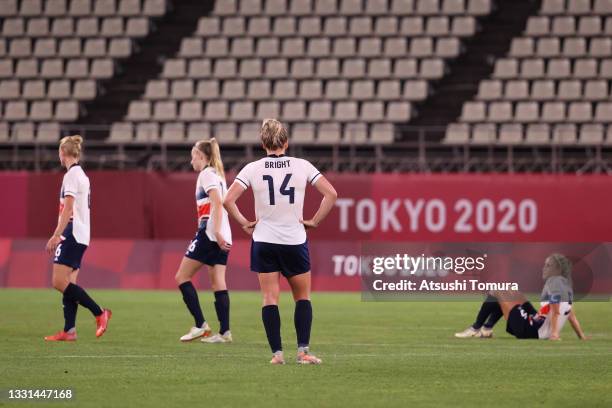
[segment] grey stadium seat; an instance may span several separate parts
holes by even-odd
[[[493,122],[508,122],[512,120],[513,115],[512,108],[512,104],[509,102],[490,102],[488,108],[488,121]]]
[[[510,80],[505,83],[504,98],[510,100],[519,100],[528,99],[529,92],[528,89],[528,82],[525,80]]]
[[[503,124],[500,126],[498,142],[500,144],[521,144],[523,141],[523,129],[522,125],[518,124]]]
[[[292,126],[290,135],[292,143],[309,143],[314,141],[315,135],[315,128],[314,124],[310,123],[297,123]]]
[[[317,142],[322,143],[338,143],[341,138],[341,129],[339,123],[322,123],[318,126],[317,137]]]
[[[497,138],[495,125],[490,123],[486,123],[482,124],[477,124],[473,125],[472,132],[472,136],[471,140],[472,144],[491,144],[495,143]]]
[[[375,123],[370,127],[371,135],[371,141],[381,143],[392,143],[394,139],[394,126],[389,123]]]
[[[527,125],[525,143],[532,144],[548,144],[550,141],[550,129],[548,124],[531,124]]]
[[[520,102],[516,104],[514,120],[521,123],[530,122],[535,122],[539,121],[539,107],[537,102]]]
[[[461,116],[461,120],[465,122],[481,122],[485,120],[486,114],[486,108],[485,103],[481,102],[467,102],[463,104]]]
[[[559,124],[554,126],[553,133],[553,143],[563,144],[567,144],[572,145],[577,143],[577,134],[576,125],[572,124]]]
[[[161,131],[161,139],[165,142],[174,143],[172,142],[179,143],[185,141],[185,135],[186,131],[185,128],[185,124],[181,122],[172,122],[168,123],[163,123]]]
[[[447,128],[445,134],[444,143],[449,144],[464,144],[469,142],[470,136],[470,132],[469,125],[462,123],[451,123]]]
[[[345,80],[332,80],[327,82],[325,88],[325,98],[332,100],[340,100],[349,98],[349,82]],[[373,92],[373,83],[370,81],[365,81],[370,87],[370,94],[374,93]],[[358,83],[360,82],[354,81],[350,83],[354,84]],[[354,98],[357,95],[353,95]]]
[[[179,120],[186,122],[191,122],[200,120],[202,117],[202,103],[199,101],[184,101],[180,103],[179,112],[178,116]]]
[[[602,124],[584,124],[580,127],[579,136],[579,144],[602,144],[604,137],[604,129]]]
[[[549,100],[555,98],[555,85],[554,81],[550,80],[537,80],[532,82],[531,91],[531,99],[536,100]]]
[[[292,122],[297,121],[304,121],[306,117],[306,104],[301,101],[294,101],[290,102],[287,102],[283,104],[282,112],[282,116],[283,120]]]

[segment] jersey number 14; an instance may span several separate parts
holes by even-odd
[[[287,173],[285,177],[281,184],[279,192],[283,195],[289,196],[289,203],[294,205],[295,193],[295,187],[286,188],[293,173]],[[269,193],[269,205],[275,205],[275,198],[274,181],[272,176],[268,175],[263,175],[263,180],[268,181]]]

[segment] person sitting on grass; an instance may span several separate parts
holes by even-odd
[[[541,307],[538,312],[524,295],[517,291],[493,292],[489,293],[482,305],[476,319],[475,323],[462,332],[455,333],[455,337],[462,338],[477,337],[486,338],[492,337],[492,328],[502,316],[507,320],[506,332],[520,339],[539,339],[560,340],[560,332],[568,319],[577,336],[583,340],[587,339],[573,309],[573,293],[571,276],[572,264],[566,257],[560,254],[552,254],[546,260],[542,271],[543,275],[544,285],[541,296]]]

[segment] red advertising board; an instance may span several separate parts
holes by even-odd
[[[612,205],[612,178],[607,176],[543,175],[485,175],[459,174],[439,175],[365,174],[327,174],[340,195],[335,208],[322,226],[309,233],[315,288],[333,290],[359,290],[357,259],[360,241],[477,242],[592,242],[612,241],[612,217],[607,216]],[[98,287],[174,288],[173,277],[180,258],[196,228],[195,191],[196,173],[111,172],[89,171],[92,188],[92,244],[85,257],[82,279]],[[1,201],[0,246],[0,286],[49,286],[49,257],[43,252],[44,242],[55,226],[62,173],[36,173],[0,172]],[[256,288],[255,276],[248,274],[248,237],[234,225],[233,229],[236,240],[230,259],[230,265],[229,282],[237,289]],[[312,188],[307,194],[305,217],[312,215],[320,202],[317,192]],[[247,193],[238,202],[246,214],[253,216],[252,196]]]

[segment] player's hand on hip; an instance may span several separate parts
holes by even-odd
[[[255,220],[255,221],[245,223],[247,224],[242,225],[242,228],[247,234],[252,235],[255,227],[258,221],[259,220]]]
[[[215,232],[215,235],[216,241],[220,248],[224,251],[229,251],[231,248],[231,244],[227,243],[224,239],[220,232]]]
[[[309,219],[311,220],[300,220],[300,221],[304,226],[306,229],[310,229],[318,227],[318,224],[313,221],[313,219]]]
[[[56,250],[57,246],[61,243],[61,237],[56,235],[53,235],[49,240],[46,245],[46,249],[48,253],[52,255]]]

